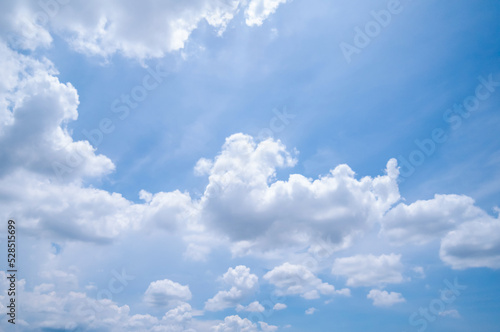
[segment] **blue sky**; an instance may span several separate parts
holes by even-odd
[[[500,142],[498,137],[500,97],[500,6],[493,1],[438,3],[427,1],[220,0],[87,2],[44,0],[43,1],[0,1],[0,213],[3,220],[14,219],[18,226],[18,308],[15,327],[20,331],[369,331],[496,331],[499,325],[500,211]],[[6,262],[1,263],[0,309],[7,311]],[[4,317],[0,329],[16,330]],[[0,243],[6,242],[6,225],[0,231]]]

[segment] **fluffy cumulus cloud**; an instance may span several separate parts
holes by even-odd
[[[476,220],[464,223],[446,235],[441,241],[440,256],[445,263],[456,269],[464,269],[474,267],[488,267],[494,269],[500,269],[500,218],[494,218],[490,216],[483,216]]]
[[[314,314],[317,310],[316,308],[312,307],[310,308],[308,308],[305,312],[306,315],[310,315]]]
[[[404,280],[402,274],[403,266],[400,260],[402,255],[393,254],[376,256],[369,254],[371,255],[358,255],[350,257],[339,258],[334,261],[332,272],[333,274],[347,277],[347,286],[368,286],[400,283]]]
[[[264,322],[259,322],[260,327],[263,332],[274,332],[278,330],[278,326],[271,325]]]
[[[273,308],[275,310],[283,310],[287,308],[287,305],[282,303],[276,303]]]
[[[142,59],[163,57],[166,53],[183,49],[192,32],[204,22],[208,23],[220,36],[230,22],[244,7],[247,25],[261,25],[264,20],[271,15],[284,0],[251,0],[250,2],[237,0],[201,0],[183,1],[169,0],[160,2],[152,0],[138,2],[129,0],[125,1],[114,0],[105,2],[93,1],[79,2],[56,0],[50,0],[35,2],[24,0],[13,3],[4,3],[2,13],[5,17],[0,28],[9,32],[8,42],[14,47],[25,49],[32,49],[49,46],[52,41],[52,34],[56,34],[64,39],[77,51],[89,55],[107,57],[118,53],[130,58]]]
[[[401,203],[389,211],[381,222],[381,235],[387,238],[395,244],[403,244],[412,243],[422,245],[434,240],[441,240],[440,257],[447,264],[456,269],[463,269],[473,267],[487,267],[495,269],[500,268],[500,219],[493,217],[475,205],[472,198],[461,195],[435,195],[434,199],[417,201],[409,205]]]
[[[13,51],[0,41],[0,70],[3,78],[0,84],[0,157],[2,161],[0,168],[0,178],[10,173],[30,172],[42,175],[53,181],[62,180],[73,180],[79,177],[93,177],[105,175],[113,170],[114,166],[110,159],[102,155],[96,155],[92,146],[86,141],[74,141],[67,128],[68,123],[77,119],[78,115],[77,108],[79,103],[76,89],[69,83],[63,83],[56,77],[57,73],[52,63],[47,60],[37,60]]]
[[[250,305],[245,306],[238,304],[236,307],[236,311],[240,311],[257,312],[264,312],[265,310],[264,306],[257,301],[255,301],[249,304]]]
[[[268,140],[257,142],[250,136],[236,133],[227,139],[220,154],[210,163],[203,159],[203,164],[212,166],[204,170],[209,173],[209,182],[201,202],[208,223],[215,229],[228,235],[233,244],[233,252],[240,254],[315,244],[322,238],[327,238],[330,243],[340,248],[348,244],[354,235],[366,229],[383,215],[400,197],[396,180],[398,175],[396,160],[389,160],[385,175],[373,178],[367,177],[357,180],[353,171],[346,165],[339,165],[327,175],[315,180],[310,179],[298,174],[292,174],[287,181],[275,181],[276,168],[294,166],[295,160],[280,141]]]
[[[258,277],[254,274],[250,273],[250,268],[241,265],[234,268],[229,268],[227,272],[222,277],[222,281],[226,284],[230,286],[230,290],[220,291],[212,298],[207,301],[205,305],[205,309],[211,311],[216,311],[223,310],[230,307],[235,307],[242,301],[257,290],[258,286]]]
[[[120,305],[110,299],[101,299],[89,296],[83,292],[65,291],[60,289],[59,285],[49,284],[40,284],[27,291],[25,279],[17,280],[17,289],[23,301],[19,316],[30,318],[28,322],[23,319],[15,321],[26,330],[101,330],[117,332],[122,331],[143,331],[154,332],[163,331],[167,332],[206,331],[218,324],[211,322],[204,322],[193,318],[200,314],[187,303],[181,303],[169,310],[160,318],[147,314],[138,314],[132,315],[128,305]],[[7,281],[7,274],[0,270],[1,282]],[[5,299],[7,287],[2,287],[1,299]],[[173,296],[186,298],[186,294],[178,291]],[[0,329],[4,327],[8,331],[6,320],[1,320]]]
[[[74,141],[67,128],[68,123],[77,119],[78,96],[74,87],[68,83],[61,83],[56,76],[57,72],[48,60],[37,60],[15,52],[0,42],[0,71],[4,73],[0,88],[0,156],[2,160],[0,168],[0,190],[4,203],[9,202],[9,209],[2,209],[2,218],[21,218],[30,232],[55,234],[64,238],[74,238],[93,241],[105,241],[130,225],[133,212],[127,217],[123,212],[131,206],[121,195],[81,186],[82,179],[92,177],[100,177],[112,171],[114,166],[110,159],[101,155],[96,155],[93,147],[86,141]]]
[[[275,286],[279,295],[299,295],[306,299],[316,299],[320,297],[320,295],[332,295],[337,294],[349,296],[350,292],[348,289],[336,290],[334,286],[323,282],[305,267],[298,265],[293,265],[289,263],[284,263],[283,265],[276,267],[272,270],[266,273],[263,278],[267,281]]]
[[[382,234],[386,236],[392,241],[397,244],[406,244],[410,243],[423,244],[442,237],[462,223],[483,218],[488,215],[484,211],[474,205],[474,201],[470,197],[457,195],[435,195],[434,199],[426,200],[420,200],[408,205],[401,203],[390,210],[382,220]]]
[[[258,326],[256,323],[252,323],[248,318],[242,318],[237,315],[232,315],[234,316],[229,316],[224,319],[224,321],[213,328],[213,332],[232,332],[236,331],[243,332],[256,332],[261,331],[265,332],[267,331],[271,332],[277,330],[277,327],[269,325],[261,321]]]
[[[156,306],[167,306],[173,302],[175,303],[179,301],[186,301],[190,300],[192,295],[188,286],[185,286],[167,279],[163,280],[159,280],[151,283],[147,289],[144,295],[144,299],[146,303]]]
[[[40,24],[41,22],[39,17],[37,17],[42,8],[34,10],[29,7],[34,3],[22,0],[13,2],[6,1],[0,2],[0,30],[4,33],[0,34],[0,39],[12,46],[16,48],[20,48],[26,50],[34,50],[39,47],[49,47],[53,39],[49,32]]]
[[[402,294],[394,292],[389,292],[381,290],[375,289],[373,289],[368,293],[367,298],[373,300],[373,305],[376,306],[391,306],[397,303],[401,303],[406,301],[405,300],[402,296]]]

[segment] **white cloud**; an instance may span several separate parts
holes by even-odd
[[[368,293],[367,298],[373,300],[373,305],[376,306],[391,306],[397,303],[400,303],[405,302],[405,299],[403,298],[401,293],[382,291],[377,289],[373,289]]]
[[[13,51],[0,41],[0,70],[3,74],[3,79],[0,83],[0,160],[0,193],[3,200],[9,202],[9,209],[0,212],[3,218],[18,218],[35,234],[57,238],[101,242],[109,242],[124,231],[137,228],[140,223],[144,228],[153,225],[170,230],[176,230],[180,224],[183,229],[193,227],[197,211],[189,195],[178,191],[145,195],[143,191],[140,196],[148,199],[146,204],[134,204],[118,194],[83,186],[81,182],[90,177],[102,177],[115,169],[110,159],[102,155],[95,155],[95,149],[86,141],[74,141],[67,127],[68,123],[77,119],[78,95],[72,84],[62,84],[56,76],[57,72],[48,60],[37,60]]]
[[[482,218],[461,224],[457,229],[448,233],[441,241],[440,256],[443,262],[455,269],[463,269],[477,267],[486,267],[496,269],[500,269],[500,218],[494,218],[490,216],[485,216]]]
[[[285,304],[280,303],[276,303],[273,308],[275,310],[280,311],[278,310],[283,310],[287,308],[287,305]]]
[[[305,267],[298,265],[293,265],[289,263],[284,263],[283,265],[276,267],[272,270],[266,273],[263,278],[276,287],[278,295],[299,295],[306,299],[316,299],[320,297],[320,295],[332,295],[336,294],[345,295],[350,295],[349,291],[344,290],[336,291],[334,286],[323,282]]]
[[[223,275],[222,280],[232,287],[227,291],[220,291],[212,298],[206,301],[205,305],[205,309],[209,311],[217,311],[236,306],[249,295],[253,294],[258,287],[258,278],[255,274],[251,274],[248,267],[240,265],[234,268],[229,268],[227,272]]]
[[[487,267],[496,269],[500,267],[500,223],[498,218],[494,218],[478,207],[474,205],[474,201],[471,197],[456,195],[436,195],[432,200],[423,200],[407,205],[402,203],[390,210],[382,220],[382,227],[381,234],[388,237],[394,244],[405,244],[409,243],[424,244],[430,241],[441,239],[440,257],[442,261],[456,269],[463,269],[473,267]]]
[[[78,116],[77,108],[79,103],[76,89],[70,83],[62,84],[56,76],[57,72],[48,60],[39,61],[11,50],[4,44],[0,42],[0,69],[3,78],[0,84],[0,157],[2,161],[0,168],[0,177],[23,170],[42,175],[52,181],[65,180],[74,180],[80,177],[93,177],[105,175],[114,170],[114,166],[110,159],[102,155],[95,155],[95,149],[86,141],[73,141],[67,127],[68,122],[76,120]]]
[[[287,0],[251,0],[248,6],[245,11],[246,23],[247,25],[251,26],[255,25],[259,26],[263,24],[263,21],[276,11],[280,4],[283,4],[287,2]]]
[[[474,201],[470,197],[457,195],[436,195],[432,200],[420,200],[408,205],[401,203],[389,211],[382,220],[382,228],[381,233],[386,236],[393,242],[397,244],[406,244],[410,243],[423,244],[442,237],[462,223],[486,216],[485,212],[474,205]]]
[[[30,8],[32,4],[28,1],[19,0],[14,2],[4,1],[0,2],[0,32],[0,41],[8,43],[11,47],[29,50],[34,50],[39,47],[48,47],[52,42],[52,38],[50,34],[41,24],[37,24],[40,20],[36,17],[39,12]]]
[[[96,55],[106,58],[116,54],[141,60],[162,57],[167,53],[183,49],[188,41],[191,34],[202,22],[207,22],[220,36],[241,8],[245,8],[247,25],[259,25],[274,12],[283,0],[252,0],[246,9],[247,1],[233,0],[203,0],[183,1],[169,0],[161,2],[150,0],[139,2],[129,0],[125,1],[112,0],[105,2],[91,0],[84,2],[65,2],[59,1],[43,2],[18,1],[12,4],[2,3],[0,30],[5,32],[12,47],[32,50],[38,47],[48,47],[52,41],[52,34],[56,34],[63,38],[76,51],[92,56]]]
[[[259,322],[261,329],[264,332],[274,332],[278,330],[278,327],[276,326],[270,325],[264,322]]]
[[[310,308],[308,308],[305,312],[306,315],[310,315],[314,314],[317,310],[316,308],[312,307]]]
[[[456,309],[449,309],[451,310],[447,310],[439,312],[439,315],[444,317],[459,318],[461,317],[459,313]]]
[[[23,315],[29,321],[29,325],[22,320],[15,323],[33,330],[89,330],[119,332],[123,331],[174,332],[183,332],[208,331],[214,323],[196,320],[192,317],[199,315],[188,303],[180,303],[175,307],[165,313],[161,319],[147,314],[141,314],[131,315],[129,305],[120,305],[109,299],[98,299],[90,297],[86,293],[70,291],[66,292],[59,289],[59,285],[45,284],[36,285],[31,292],[26,289],[25,279],[17,280],[17,290],[18,298],[23,298]],[[4,271],[0,271],[0,284],[2,290],[0,297],[1,302],[5,303],[7,286],[7,275]],[[6,320],[1,320],[0,328],[10,329]]]
[[[256,323],[252,323],[248,318],[242,318],[237,315],[225,317],[224,322],[217,325],[212,328],[214,332],[236,332],[234,331],[243,332],[256,332],[260,331],[265,332],[273,332],[277,331],[278,327],[276,326],[270,325],[264,322],[259,322],[260,330]]]
[[[166,306],[179,301],[185,301],[190,300],[192,295],[188,286],[184,286],[178,283],[172,281],[168,279],[153,281],[148,287],[144,295],[144,299],[146,303],[156,306]]]
[[[258,301],[254,301],[247,306],[242,306],[244,305],[238,304],[236,307],[236,311],[259,312],[264,312],[265,310],[264,306],[261,305]]]
[[[348,244],[355,234],[362,232],[382,216],[399,197],[396,179],[398,173],[395,159],[387,163],[387,175],[374,178],[365,177],[360,180],[354,179],[354,172],[346,165],[339,165],[327,175],[314,181],[298,174],[290,175],[288,181],[273,181],[278,167],[292,167],[296,162],[280,141],[267,140],[257,143],[250,135],[236,134],[227,138],[221,152],[213,161],[209,179],[201,204],[208,224],[215,230],[228,235],[233,242],[233,253],[238,254],[253,253],[314,244],[322,238],[327,238],[329,242],[339,248]]]
[[[403,280],[402,272],[403,266],[400,261],[401,255],[392,254],[376,256],[369,254],[371,255],[358,255],[350,257],[340,258],[336,259],[333,265],[332,273],[336,275],[341,275],[347,277],[347,285],[356,287],[361,286],[366,286],[381,285],[397,283],[401,283]]]
[[[257,332],[258,328],[256,324],[252,323],[251,321],[246,318],[242,318],[236,315],[232,315],[234,316],[229,316],[224,319],[224,322],[214,327],[213,332],[232,332],[236,331],[245,332]]]
[[[201,176],[204,175],[208,175],[213,166],[213,164],[211,160],[204,158],[200,158],[202,159],[199,159],[194,168],[194,171],[195,175]]]

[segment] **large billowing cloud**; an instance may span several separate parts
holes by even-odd
[[[490,216],[484,216],[476,220],[464,223],[446,235],[441,241],[440,256],[443,261],[456,269],[464,269],[474,267],[486,267],[496,269],[500,269],[500,218],[493,218]]]
[[[207,223],[230,238],[235,244],[233,248],[235,253],[272,250],[285,247],[311,245],[326,237],[332,244],[340,248],[347,245],[356,233],[362,232],[381,217],[400,198],[396,181],[398,173],[396,162],[393,158],[387,163],[386,175],[373,178],[365,177],[359,180],[355,178],[355,173],[346,165],[339,165],[328,174],[315,180],[310,179],[298,174],[292,174],[287,181],[275,181],[276,168],[294,166],[295,160],[280,141],[267,140],[257,143],[250,135],[236,134],[227,139],[220,154],[212,161],[202,160],[203,168],[209,175],[209,182],[201,202]]]
[[[106,57],[119,53],[126,57],[142,60],[149,58],[159,58],[170,52],[183,49],[192,32],[204,22],[208,23],[219,35],[223,33],[229,23],[241,9],[245,10],[246,21],[248,25],[261,25],[264,20],[276,10],[283,0],[253,0],[249,2],[237,0],[194,0],[180,1],[174,0],[160,1],[148,0],[139,2],[130,0],[124,1],[115,0],[102,2],[92,0],[83,2],[55,0],[34,2],[25,0],[10,4],[2,4],[6,18],[5,23],[0,28],[9,32],[9,41],[11,45],[24,49],[34,49],[39,46],[49,46],[52,40],[51,34],[58,34],[76,50],[85,54]]]
[[[108,158],[102,155],[96,155],[93,148],[88,141],[74,141],[67,129],[67,124],[77,119],[78,115],[77,108],[79,103],[76,89],[69,83],[61,83],[57,77],[57,72],[48,60],[36,60],[13,51],[4,44],[0,42],[0,71],[3,77],[0,85],[0,157],[2,161],[0,168],[0,177],[23,170],[40,174],[53,181],[58,180],[72,180],[79,177],[92,177],[101,176],[114,170],[114,165]]]

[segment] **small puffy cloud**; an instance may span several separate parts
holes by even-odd
[[[259,322],[261,330],[264,332],[274,332],[278,330],[278,327],[276,326],[270,325],[264,322]]]
[[[258,312],[264,312],[265,310],[264,306],[261,305],[258,301],[254,301],[247,306],[243,306],[239,304],[236,307],[236,311]]]
[[[384,291],[376,289],[371,289],[366,298],[374,300],[373,301],[373,305],[376,306],[391,306],[397,303],[401,303],[407,301],[403,298],[401,293],[391,292]]]
[[[455,269],[463,269],[477,267],[486,267],[496,269],[500,269],[500,218],[494,218],[490,216],[486,216],[477,220],[464,223],[460,225],[457,229],[450,232],[441,240],[440,257],[443,262]]]
[[[192,295],[188,286],[184,286],[178,283],[172,281],[168,279],[165,279],[152,282],[147,289],[144,295],[144,301],[150,305],[159,306],[167,306],[173,302],[184,301],[190,300]]]
[[[263,278],[277,288],[277,294],[282,295],[299,295],[306,299],[316,299],[320,297],[320,295],[333,295],[335,294],[346,295],[345,290],[336,291],[333,285],[323,282],[304,266],[299,265],[295,265],[288,263],[284,263],[283,265],[276,267],[272,270],[266,273]]]
[[[187,303],[181,303],[181,304],[174,308],[166,312],[163,318],[164,321],[168,321],[174,324],[177,324],[182,323],[188,321],[192,318],[193,314],[192,311],[192,307]]]
[[[251,26],[255,25],[259,26],[263,24],[263,21],[276,11],[280,4],[283,4],[287,2],[287,0],[251,0],[247,7],[245,11],[246,23],[247,25]]]
[[[287,305],[285,304],[280,303],[276,303],[273,308],[275,310],[280,311],[278,310],[283,310],[287,308]]]
[[[222,276],[222,280],[232,288],[226,291],[220,291],[212,298],[205,303],[205,309],[209,311],[217,311],[236,306],[248,296],[254,293],[258,286],[258,277],[254,274],[250,274],[250,268],[242,265],[233,268],[229,268],[227,272]]]
[[[310,308],[308,308],[305,312],[306,315],[310,315],[314,314],[317,310],[316,308],[312,307]]]
[[[459,313],[456,309],[449,309],[451,310],[447,310],[439,312],[439,315],[443,317],[447,317],[456,318],[456,319],[461,317]]]
[[[232,332],[236,331],[243,332],[257,332],[258,328],[256,324],[252,323],[251,321],[246,318],[242,318],[237,315],[232,315],[234,316],[229,316],[224,319],[224,321],[213,328],[213,332]]]
[[[240,265],[234,268],[229,268],[227,272],[223,276],[223,281],[228,284],[241,289],[253,289],[257,285],[258,281],[258,277],[255,275],[250,273],[250,268]]]
[[[334,261],[332,272],[335,275],[339,275],[347,277],[347,285],[356,287],[361,286],[369,286],[391,284],[396,283],[400,283],[404,280],[402,274],[403,266],[401,262],[400,263],[401,255],[393,254],[376,256],[369,254],[371,255],[358,255],[350,257],[339,258]]]

